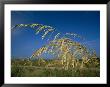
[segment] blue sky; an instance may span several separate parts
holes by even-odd
[[[11,27],[17,24],[28,24],[37,23],[51,26],[55,28],[59,31],[63,33],[70,32],[72,32],[80,35],[84,37],[85,37],[85,39],[84,41],[80,41],[86,44],[91,48],[95,49],[98,56],[100,55],[100,12],[98,11],[12,11],[11,14]],[[35,50],[39,48],[46,43],[46,38],[43,40],[41,40],[41,36],[39,35],[35,35],[35,31],[34,31],[30,28],[17,28],[16,31],[11,32],[11,55],[17,57],[30,57]]]

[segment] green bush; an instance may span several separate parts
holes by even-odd
[[[25,72],[25,68],[21,67],[13,66],[11,68],[11,77],[19,77],[23,76],[23,75]]]

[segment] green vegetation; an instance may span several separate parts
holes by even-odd
[[[67,70],[64,69],[60,62],[60,60],[46,60],[45,60],[41,58],[36,60],[20,59],[12,59],[11,64],[11,76],[14,77],[99,77],[100,75],[100,66],[99,68],[100,64],[99,65],[100,60],[98,58],[96,59],[91,59],[86,65],[85,63],[83,68],[79,67],[71,68],[71,67]],[[79,64],[81,64],[81,61],[83,60],[80,60]],[[59,61],[59,63],[57,62]]]

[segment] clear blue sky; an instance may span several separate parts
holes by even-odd
[[[89,46],[91,48],[95,49],[98,56],[100,55],[100,12],[98,11],[12,11],[11,14],[11,26],[13,26],[17,24],[27,24],[38,23],[46,25],[49,25],[56,28],[58,30],[63,33],[70,32],[76,33],[86,38],[87,39],[81,42],[83,42]],[[35,50],[39,48],[43,45],[45,44],[45,40],[41,40],[41,36],[39,35],[35,35],[35,33],[32,29],[28,28],[21,28],[14,31],[11,34],[11,55],[17,57],[30,57]]]

